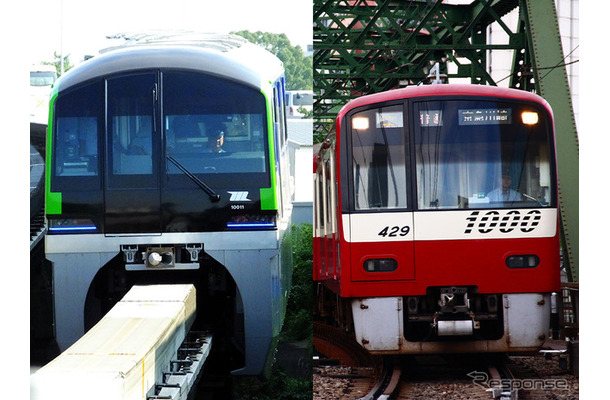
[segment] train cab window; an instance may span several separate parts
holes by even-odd
[[[204,174],[207,183],[215,181],[227,183],[227,178],[221,178],[219,174],[233,174],[234,179],[242,178],[268,186],[269,180],[267,129],[264,123],[266,110],[264,97],[259,91],[234,82],[201,74],[182,72],[164,72],[163,77],[163,120],[165,136],[165,152],[193,174]],[[168,161],[167,168],[170,184],[183,181],[185,185],[192,185],[176,165]],[[247,177],[247,173],[260,175]]]
[[[492,208],[541,207],[550,205],[555,201],[552,197],[549,124],[545,112],[523,104],[502,103],[487,101],[451,101],[418,102],[414,104],[415,145],[418,209]]]
[[[149,186],[153,184],[153,134],[155,107],[153,95],[156,90],[156,73],[125,76],[108,80],[108,124],[109,176],[109,182],[111,187]]]
[[[88,85],[67,93],[58,97],[55,104],[55,127],[53,141],[54,148],[53,169],[53,190],[61,191],[70,186],[78,187],[82,190],[92,190],[99,189],[99,147],[98,136],[102,120],[101,114],[103,98],[101,82]]]
[[[407,208],[407,181],[405,161],[406,139],[404,130],[402,105],[397,105],[372,109],[356,113],[351,116],[352,170],[353,182],[353,202],[356,210]]]

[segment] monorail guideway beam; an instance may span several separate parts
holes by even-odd
[[[314,0],[314,89],[316,93],[314,104],[314,134],[318,142],[328,133],[338,110],[350,100],[360,96],[420,83],[425,80],[432,65],[441,60],[441,72],[450,78],[469,78],[472,84],[497,84],[487,71],[489,51],[512,51],[514,55],[509,87],[538,92],[553,106],[557,136],[559,187],[564,257],[571,280],[578,281],[578,142],[554,2],[553,0],[474,0],[469,4],[458,5],[446,4],[439,0],[417,1],[393,0]],[[508,37],[505,43],[490,43],[486,29],[493,23],[498,24]],[[507,26],[502,17],[519,8],[520,21],[515,30]],[[456,66],[451,73],[447,73],[447,61]]]
[[[32,375],[30,383],[31,399],[41,400],[50,399],[163,399],[186,400],[192,393],[212,346],[212,333],[190,331],[196,315],[196,288],[189,284],[167,285],[134,286],[96,325],[74,344],[56,358]]]

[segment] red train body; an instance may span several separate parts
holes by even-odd
[[[314,159],[315,189],[314,226],[314,281],[320,282],[318,315],[333,316],[336,322],[353,330],[357,340],[373,353],[410,353],[524,351],[537,350],[548,335],[552,293],[559,290],[559,250],[553,118],[550,106],[541,97],[524,91],[474,85],[428,85],[395,90],[354,99],[339,112],[334,132],[330,134]]]

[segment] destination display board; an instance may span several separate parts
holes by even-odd
[[[491,125],[510,124],[512,119],[511,108],[494,108],[492,109],[462,109],[458,110],[459,121],[459,125]]]

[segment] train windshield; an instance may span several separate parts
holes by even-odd
[[[407,208],[407,195],[405,182],[407,181],[406,168],[406,145],[407,141],[404,132],[402,105],[397,105],[368,110],[355,114],[352,118],[352,168],[354,183],[354,202],[356,210],[362,210],[386,208]]]
[[[417,205],[419,209],[544,207],[554,204],[551,185],[550,126],[546,112],[529,105],[503,102],[448,100],[442,101],[419,102],[414,104],[414,129]]]
[[[223,80],[205,75],[179,72],[171,73],[164,73],[163,83],[164,125],[166,154],[177,161],[192,174],[201,175],[216,184],[227,183],[225,178],[220,179],[219,174],[233,174],[231,184],[235,184],[234,178],[239,180],[240,175],[244,178],[244,182],[260,184],[264,187],[269,185],[268,160],[265,120],[265,101],[263,95],[258,91],[233,82]],[[192,183],[184,181],[184,173],[172,163],[166,163],[170,182],[183,182],[190,185]]]
[[[182,165],[186,170],[211,186],[218,188],[246,186],[270,187],[270,180],[265,97],[259,90],[228,80],[199,73],[150,71],[113,77],[69,91],[58,98],[55,109],[54,164],[53,190],[59,191],[77,187],[95,191],[100,185],[99,173],[102,163],[107,163],[109,188],[155,187],[159,181],[158,174],[164,174],[163,184],[168,187],[193,188],[193,183],[176,164]],[[106,152],[98,150],[105,144],[97,138],[103,135],[107,129]]]
[[[390,104],[357,112],[350,116],[352,201],[354,210],[407,209],[509,208],[528,207],[545,207],[554,206],[551,151],[551,123],[546,111],[525,103],[482,101],[446,100],[413,102],[413,117],[404,119],[403,104]]]

